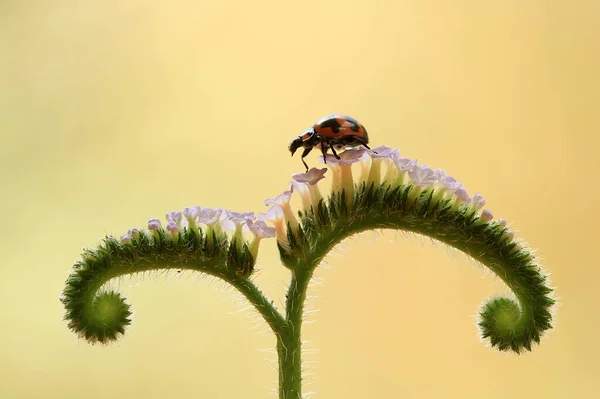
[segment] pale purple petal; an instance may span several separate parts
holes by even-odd
[[[462,187],[462,184],[456,181],[454,177],[446,175],[447,176],[445,176],[439,180],[441,186],[446,190],[453,192],[457,190]]]
[[[175,221],[171,220],[172,221],[169,221],[166,227],[166,228],[169,232],[174,233],[178,232],[179,230],[177,223]]]
[[[480,194],[476,194],[473,196],[472,203],[474,208],[478,210],[484,207],[486,202],[484,198]]]
[[[221,227],[224,231],[229,232],[235,231],[237,225],[233,221],[228,218],[224,219],[223,218],[220,222]]]
[[[497,221],[498,225],[500,225],[502,227],[506,227],[507,225],[507,223],[505,219],[498,219]]]
[[[340,154],[338,154],[340,157],[339,164],[342,165],[352,164],[353,163],[358,162],[365,152],[366,151],[363,147],[359,149],[350,149],[345,151]]]
[[[447,176],[448,176],[443,169],[439,168],[438,168],[434,170],[435,175],[437,180],[441,182],[441,180]]]
[[[302,194],[307,193],[309,189],[308,187],[308,183],[300,182],[296,181],[292,181],[291,184],[290,190],[293,194],[293,192],[298,192]]]
[[[270,205],[277,205],[281,206],[289,203],[291,197],[292,191],[284,191],[284,192],[280,194],[273,198],[268,199],[264,201],[265,205],[269,206]]]
[[[182,213],[185,218],[189,221],[195,221],[201,208],[199,206],[195,206],[191,208],[188,207],[184,208],[184,209]]]
[[[178,225],[181,221],[182,217],[182,213],[180,212],[171,212],[166,214],[166,219],[170,222],[174,222]]]
[[[198,211],[198,219],[200,223],[205,223],[203,224],[211,225],[218,221],[223,211],[221,209],[217,208],[213,209],[214,208],[204,208]]]
[[[341,159],[337,159],[333,154],[327,154],[326,158],[327,164],[344,165],[348,165],[359,161],[361,157],[366,151],[363,147],[359,149],[350,149],[338,154]],[[318,158],[324,163],[323,156],[321,156]]]
[[[324,178],[324,176],[328,169],[326,168],[319,169],[315,168],[311,168],[308,172],[304,173],[297,173],[292,175],[295,182],[302,183],[306,183],[310,185],[314,185],[318,182]]]
[[[258,216],[258,220],[261,221],[270,222],[274,222],[275,220],[282,219],[284,216],[283,212],[280,206],[278,205],[274,205],[265,213],[259,213]]]
[[[513,252],[521,251],[523,248],[522,244],[518,242],[515,242],[515,245],[513,249]]]
[[[409,171],[417,167],[417,160],[411,160],[407,158],[403,158],[392,156],[392,160],[393,160],[397,168],[402,171]]]
[[[455,194],[458,201],[461,202],[469,202],[471,201],[471,197],[469,196],[467,191],[463,188],[459,188],[453,193]]]
[[[371,149],[373,150],[368,151],[372,158],[398,158],[400,157],[400,153],[398,149],[389,147],[387,146],[380,146],[375,148]]]
[[[337,164],[341,166],[346,165],[350,165],[354,163],[359,162],[360,158],[356,159],[352,159],[346,160],[342,159],[338,160]]]
[[[493,220],[493,215],[491,211],[486,209],[482,211],[480,218],[483,221],[489,221]]]
[[[128,235],[133,238],[137,238],[139,235],[140,231],[141,230],[137,228],[133,228],[129,230],[127,234]]]
[[[239,212],[227,211],[228,216],[231,221],[237,224],[244,223],[248,220],[254,220],[255,218],[254,212]]]
[[[318,158],[322,163],[330,165],[338,165],[339,160],[334,156],[331,154],[327,154],[324,159],[324,157],[322,155]],[[325,159],[326,161],[326,162],[324,161]]]
[[[424,165],[425,166],[416,166],[408,171],[408,175],[413,182],[415,186],[420,187],[429,186],[435,183],[436,177],[434,171],[430,168]]]
[[[120,243],[123,244],[131,244],[132,242],[132,238],[129,234],[125,234],[120,237]]]
[[[149,220],[148,225],[148,230],[157,230],[161,227],[161,223],[159,219],[155,218],[153,218]]]
[[[515,236],[515,234],[513,230],[509,229],[505,232],[505,237],[506,237],[510,240],[512,240]]]
[[[257,238],[261,238],[274,237],[276,233],[276,229],[267,225],[264,221],[260,220],[253,223],[249,221],[248,227]]]

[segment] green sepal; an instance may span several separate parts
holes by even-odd
[[[249,277],[252,273],[254,269],[255,259],[254,259],[246,242],[238,243],[238,238],[233,238],[230,244],[227,256],[227,270],[233,274],[244,279]]]

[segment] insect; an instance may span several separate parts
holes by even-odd
[[[306,130],[289,144],[289,150],[292,156],[300,147],[304,148],[301,159],[308,172],[308,166],[303,159],[316,147],[320,147],[325,163],[328,149],[330,149],[336,158],[340,159],[336,151],[348,147],[362,145],[368,149],[368,135],[364,126],[359,123],[356,119],[345,115],[333,114],[322,118],[315,123],[312,128]]]

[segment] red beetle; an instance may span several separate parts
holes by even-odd
[[[304,159],[311,151],[315,147],[319,146],[325,159],[329,147],[334,155],[337,159],[341,159],[336,152],[336,148],[341,149],[362,145],[368,149],[368,135],[364,126],[355,119],[349,116],[334,114],[325,117],[316,122],[313,127],[307,130],[297,137],[290,143],[289,147],[292,157],[298,148],[303,147],[302,162],[308,171],[308,166]]]

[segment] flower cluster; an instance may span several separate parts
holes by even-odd
[[[467,207],[476,212],[480,222],[493,223],[493,213],[485,208],[485,199],[479,194],[470,195],[461,183],[441,169],[433,169],[425,165],[419,165],[416,160],[400,157],[400,150],[384,146],[380,146],[371,150],[364,148],[347,150],[339,154],[339,159],[331,154],[319,158],[328,168],[313,168],[304,173],[293,174],[290,189],[272,198],[265,200],[265,205],[270,206],[267,213],[237,212],[216,208],[203,208],[196,206],[179,211],[167,213],[165,229],[176,242],[180,232],[186,228],[198,232],[199,223],[206,225],[206,239],[211,240],[214,234],[221,236],[231,232],[231,239],[239,244],[244,242],[244,236],[252,234],[253,238],[249,245],[252,256],[256,258],[260,239],[268,237],[275,237],[282,248],[289,248],[288,229],[295,236],[298,231],[299,222],[292,209],[290,201],[294,192],[299,193],[304,212],[316,212],[323,199],[318,183],[323,180],[329,168],[332,175],[332,188],[331,195],[337,195],[343,191],[347,207],[351,207],[356,189],[364,185],[378,187],[385,184],[393,189],[405,185],[412,186],[409,197],[413,203],[423,190],[433,190],[433,204],[447,198],[451,201],[453,209]],[[121,243],[128,244],[139,235],[139,229],[132,229],[121,237]],[[158,230],[163,228],[160,219],[152,218],[146,227],[156,235]],[[360,173],[355,182],[352,164],[360,164]],[[512,240],[515,234],[512,230],[506,229],[505,236]],[[502,218],[494,222],[505,229],[506,223]]]
[[[206,238],[210,241],[214,235],[221,236],[231,233],[231,239],[241,245],[245,235],[253,234],[249,247],[252,255],[256,260],[259,244],[261,239],[275,236],[276,229],[267,225],[263,220],[258,220],[253,212],[236,212],[219,208],[202,208],[196,205],[190,208],[186,207],[182,212],[176,211],[167,213],[165,217],[167,222],[164,228],[176,243],[181,233],[187,229],[199,235],[199,224],[206,225]],[[147,228],[156,238],[163,227],[161,220],[157,218],[151,218],[148,223]],[[140,229],[134,228],[120,238],[120,243],[129,244],[139,236]]]
[[[378,186],[386,184],[393,188],[405,185],[412,185],[410,196],[413,201],[423,191],[427,189],[434,191],[433,201],[438,202],[443,199],[450,199],[455,210],[462,206],[467,207],[476,212],[481,222],[493,222],[493,213],[485,208],[485,200],[480,194],[470,195],[461,183],[441,169],[433,169],[425,165],[419,165],[416,160],[400,157],[400,150],[384,146],[371,149],[364,148],[347,150],[339,154],[339,159],[333,155],[319,156],[320,160],[332,171],[332,195],[344,191],[347,205],[351,206],[356,188],[364,184]],[[313,168],[304,173],[294,174],[291,189],[265,201],[265,205],[272,205],[267,213],[259,216],[260,220],[271,223],[275,226],[277,240],[282,247],[287,247],[287,225],[294,233],[299,223],[290,206],[290,200],[293,192],[299,192],[304,211],[316,210],[319,203],[323,198],[317,183],[323,179],[328,168]],[[356,162],[360,165],[360,174],[356,182],[353,176],[352,167]],[[510,240],[515,236],[512,230],[506,229],[506,235]],[[506,227],[506,223],[502,218],[494,222],[502,227]],[[384,167],[386,174],[381,174]]]

